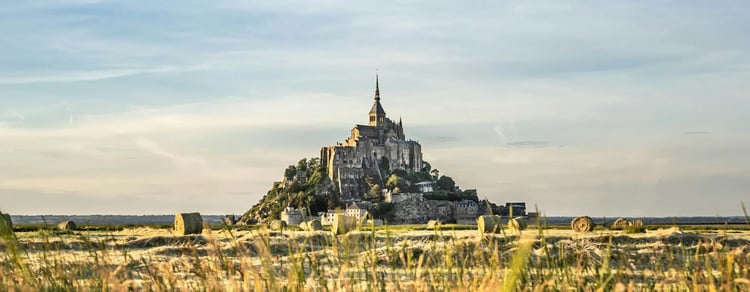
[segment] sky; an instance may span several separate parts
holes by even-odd
[[[255,204],[282,175],[285,168],[302,158],[318,156],[321,147],[345,140],[354,124],[365,124],[373,99],[375,73],[379,73],[382,104],[391,119],[402,119],[407,137],[421,142],[424,158],[464,189],[477,189],[480,196],[495,202],[522,201],[549,216],[741,216],[741,201],[750,204],[750,28],[750,4],[746,1],[474,1],[140,1],[50,0],[46,1],[11,1],[0,6],[0,210],[14,214],[164,214],[193,211],[209,214],[241,214]]]

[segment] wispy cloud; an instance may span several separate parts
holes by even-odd
[[[156,68],[131,68],[111,69],[89,70],[52,72],[23,76],[7,76],[0,75],[0,85],[13,85],[26,84],[49,83],[57,83],[78,82],[104,80],[142,74],[166,73],[171,72],[187,72],[201,69],[202,67],[198,66],[186,67],[177,67],[168,66]]]
[[[525,147],[541,147],[549,145],[549,142],[545,141],[511,141],[513,142],[509,142],[506,144],[510,146]]]
[[[712,133],[709,131],[686,131],[682,133],[686,135],[707,135]]]

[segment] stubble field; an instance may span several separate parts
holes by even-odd
[[[225,228],[205,229],[202,235],[176,236],[167,228],[136,227],[113,231],[29,231],[3,235],[0,259],[0,290],[200,290],[274,290],[303,291],[376,290],[380,291],[409,290],[685,290],[707,289],[747,291],[750,286],[750,232],[745,226],[705,228],[651,227],[644,233],[627,234],[623,231],[602,230],[586,233],[575,233],[565,228],[531,228],[519,234],[507,231],[499,234],[483,235],[470,227],[447,225],[436,231],[414,226],[371,227],[344,235],[334,236],[328,231],[296,231],[272,232],[264,229],[252,230]]]

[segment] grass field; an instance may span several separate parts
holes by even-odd
[[[332,236],[328,231],[306,232],[291,228],[283,232],[272,232],[256,227],[228,228],[214,225],[199,236],[173,236],[168,226],[83,226],[81,230],[60,232],[38,226],[16,226],[14,234],[3,234],[0,258],[0,290],[210,290],[283,290],[288,291],[391,290],[522,290],[710,290],[749,291],[750,284],[750,232],[746,226],[647,226],[644,233],[630,233],[600,229],[584,234],[575,233],[563,227],[527,229],[520,234],[505,233],[481,236],[472,226],[445,225],[439,230],[427,230],[424,225],[369,227],[346,235]]]

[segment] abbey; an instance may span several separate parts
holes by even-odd
[[[351,131],[350,137],[346,140],[333,146],[328,146],[321,149],[320,162],[326,167],[329,178],[340,192],[342,201],[351,201],[358,200],[370,190],[364,178],[370,176],[383,186],[383,179],[379,168],[394,170],[399,169],[410,171],[421,171],[423,164],[421,146],[417,141],[407,140],[404,133],[403,124],[399,118],[398,124],[388,118],[380,102],[380,93],[377,75],[376,80],[374,102],[369,113],[369,123],[365,125],[356,125]]]

